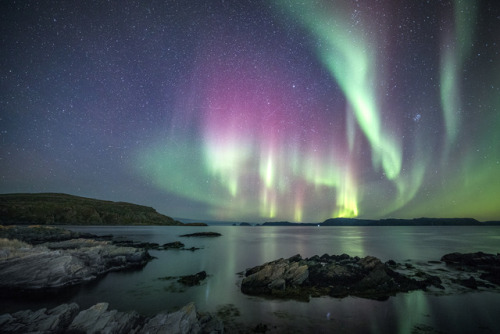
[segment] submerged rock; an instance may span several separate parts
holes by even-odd
[[[208,276],[204,270],[193,275],[177,276],[168,276],[157,278],[160,280],[174,280],[174,279],[179,283],[185,286],[191,286],[200,285],[201,281],[205,280]]]
[[[94,279],[101,275],[111,271],[143,267],[151,258],[146,250],[127,247],[120,247],[113,245],[106,241],[98,241],[87,239],[73,239],[64,241],[48,243],[44,246],[26,247],[21,247],[0,258],[0,289],[31,290],[70,286]],[[6,241],[6,243],[16,243],[16,241]]]
[[[185,245],[182,243],[178,241],[174,241],[174,242],[167,243],[163,245],[163,248],[166,249],[179,249],[184,248]]]
[[[207,275],[205,271],[201,271],[201,272],[191,275],[181,276],[178,280],[178,282],[184,285],[189,286],[199,285],[205,278],[206,280]]]
[[[220,319],[208,313],[198,313],[193,302],[178,311],[170,313],[162,312],[150,318],[143,317],[136,312],[120,312],[116,310],[108,310],[108,303],[99,303],[80,313],[78,305],[74,304],[63,304],[51,310],[43,309],[36,311],[21,311],[11,314],[0,315],[0,328],[3,333],[69,333],[168,333],[174,334],[179,333],[187,334],[193,333],[224,333],[224,325]]]
[[[344,297],[350,295],[378,299],[384,299],[399,292],[405,292],[420,289],[425,289],[432,285],[439,287],[441,283],[439,277],[428,275],[423,276],[421,280],[410,278],[391,269],[389,264],[384,264],[377,258],[370,256],[364,258],[352,257],[346,254],[338,255],[330,255],[326,254],[320,257],[316,256],[303,260],[299,254],[288,259],[281,259],[267,263],[263,265],[248,269],[241,284],[241,289],[243,293],[254,295],[267,295],[279,297],[307,299],[311,296],[328,295],[336,297]]]

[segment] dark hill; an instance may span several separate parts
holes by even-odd
[[[124,202],[115,202],[81,197],[65,194],[51,193],[21,194],[0,194],[0,224],[4,225],[11,224],[38,224],[43,225],[47,224],[62,225],[184,225],[170,217],[160,214],[153,208]]]
[[[481,222],[471,218],[426,218],[404,219],[387,219],[375,220],[351,218],[330,218],[321,223],[302,223],[280,222],[267,222],[262,225],[265,226],[293,226],[291,227],[300,226],[496,226],[500,225],[500,221],[495,221]]]
[[[479,226],[486,225],[472,218],[426,218],[404,219],[391,219],[371,220],[365,219],[343,218],[330,218],[319,225],[325,226]]]

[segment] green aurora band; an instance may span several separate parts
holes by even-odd
[[[340,88],[346,101],[346,123],[343,141],[333,136],[332,142],[346,143],[342,149],[311,149],[318,140],[312,138],[309,145],[289,134],[299,132],[294,128],[281,127],[285,120],[292,122],[283,111],[279,122],[260,125],[248,119],[266,119],[265,106],[255,102],[259,97],[239,92],[225,97],[232,102],[215,103],[213,96],[192,102],[206,114],[191,125],[199,135],[184,140],[180,134],[160,134],[157,141],[138,152],[135,167],[149,182],[159,188],[205,206],[209,218],[235,220],[239,219],[268,220],[319,221],[331,217],[364,217],[368,218],[432,216],[436,217],[467,216],[487,220],[498,214],[500,181],[500,134],[494,127],[500,125],[499,113],[490,113],[479,119],[466,112],[481,102],[495,110],[500,110],[499,74],[479,71],[475,79],[483,82],[485,88],[479,98],[466,91],[470,83],[464,83],[461,74],[471,56],[477,7],[465,1],[454,1],[453,21],[441,35],[439,85],[435,90],[440,99],[442,118],[434,127],[419,127],[419,117],[412,123],[403,116],[413,111],[391,106],[392,99],[386,96],[388,84],[385,80],[390,63],[381,47],[388,32],[378,29],[376,21],[385,17],[379,13],[357,11],[351,1],[281,1],[273,2],[275,11],[285,20],[293,20],[314,38],[317,58]],[[363,173],[359,148],[365,140],[370,149],[372,169],[368,178]],[[464,133],[463,122],[475,123],[474,133]],[[424,101],[421,106],[412,106],[414,110],[432,108],[432,102]],[[414,131],[404,132],[402,122],[414,124]],[[225,92],[230,85],[210,84]],[[247,90],[252,90],[254,86],[246,84]]]

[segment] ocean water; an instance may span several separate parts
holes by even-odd
[[[231,314],[229,330],[264,323],[272,330],[275,324],[279,331],[302,333],[316,332],[361,333],[429,333],[433,330],[449,333],[500,333],[500,293],[483,291],[448,295],[440,295],[419,291],[399,294],[383,302],[354,297],[339,299],[327,297],[314,298],[307,302],[288,300],[274,300],[243,295],[239,287],[242,277],[238,274],[246,269],[266,262],[299,254],[306,258],[314,255],[347,253],[352,256],[375,256],[384,261],[391,259],[401,263],[409,259],[423,262],[440,259],[445,253],[482,251],[495,254],[500,252],[500,227],[258,227],[222,226],[194,227],[94,227],[72,226],[66,228],[102,235],[110,234],[139,241],[155,242],[161,244],[179,240],[187,247],[201,247],[196,251],[170,250],[149,252],[156,258],[141,270],[110,273],[96,282],[47,298],[3,299],[0,303],[0,313],[17,309],[52,307],[63,302],[77,302],[83,309],[102,301],[108,302],[111,308],[123,311],[135,310],[145,315],[151,315],[164,310],[175,310],[194,300],[199,311],[218,312],[223,315]],[[209,276],[200,286],[184,288],[172,280],[160,279],[165,277],[194,274],[204,269]],[[183,238],[178,235],[200,231],[212,231],[222,233],[222,238]]]

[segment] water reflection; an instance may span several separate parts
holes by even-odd
[[[163,310],[172,310],[194,301],[200,310],[215,312],[222,306],[230,304],[241,313],[232,320],[237,324],[276,323],[284,329],[288,328],[305,332],[329,332],[334,331],[356,333],[410,333],[418,326],[427,327],[449,332],[472,332],[479,328],[500,332],[500,326],[495,310],[500,309],[499,294],[477,293],[438,297],[422,292],[400,294],[383,302],[351,297],[342,299],[326,298],[316,298],[307,303],[295,301],[270,300],[242,295],[238,285],[241,279],[237,273],[254,266],[280,258],[287,258],[299,253],[304,257],[310,257],[314,255],[347,253],[352,256],[374,255],[384,261],[391,259],[402,261],[409,259],[425,261],[438,260],[443,254],[455,251],[467,252],[478,251],[497,253],[500,227],[384,227],[234,227],[212,226],[204,229],[221,233],[221,238],[179,238],[181,234],[196,232],[193,227],[77,227],[71,229],[99,234],[113,234],[136,240],[163,243],[179,240],[188,247],[202,247],[197,251],[150,251],[157,259],[148,264],[142,271],[110,273],[97,283],[76,289],[73,295],[58,299],[56,303],[75,301],[85,308],[98,302],[107,301],[112,308],[125,311],[134,309],[147,316]],[[171,282],[158,279],[162,277],[193,274],[204,270],[210,275],[202,285],[177,291],[170,286]],[[33,309],[49,306],[54,300],[16,303],[18,309],[29,307]],[[5,310],[9,301],[3,299],[1,306]]]

